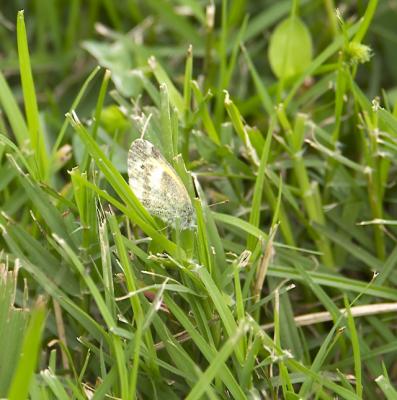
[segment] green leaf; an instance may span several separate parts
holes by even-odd
[[[388,377],[383,376],[385,375],[381,375],[375,379],[375,381],[381,389],[387,400],[393,400],[397,398],[397,392],[396,390],[391,383]]]
[[[42,129],[39,122],[39,114],[31,66],[27,40],[27,36],[24,19],[24,12],[19,10],[17,20],[17,35],[19,62],[23,93],[24,95],[25,108],[27,119],[31,146],[34,153],[35,162],[37,167],[37,178],[41,180],[46,180],[48,167],[48,158],[46,148],[45,140]]]
[[[279,79],[287,79],[296,75],[302,72],[308,67],[312,60],[312,42],[310,33],[302,20],[295,16],[291,16],[282,21],[276,28],[271,37],[268,53],[269,61],[273,72]]]
[[[37,303],[32,313],[31,319],[27,328],[23,344],[20,358],[17,369],[12,382],[8,395],[8,399],[12,400],[25,399],[28,397],[29,385],[36,367],[37,362],[40,349],[41,337],[46,313],[45,304],[41,298]]]
[[[15,370],[19,356],[29,315],[28,311],[14,307],[14,303],[16,291],[15,285],[17,278],[18,267],[11,271],[9,271],[0,264],[0,347],[2,350],[0,353],[0,397],[5,397],[10,383]]]

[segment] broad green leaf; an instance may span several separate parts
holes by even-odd
[[[302,20],[295,16],[291,16],[282,21],[276,28],[271,37],[268,53],[269,61],[273,72],[279,79],[288,79],[300,73],[309,66],[312,60],[312,41],[310,33]]]

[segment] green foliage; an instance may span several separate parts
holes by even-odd
[[[310,34],[306,26],[298,16],[291,16],[279,23],[271,36],[269,45],[268,56],[271,68],[276,76],[281,79],[288,79],[303,72],[310,64],[312,60],[312,42]]]
[[[7,393],[15,371],[21,349],[23,339],[28,320],[29,314],[26,310],[15,308],[14,305],[16,290],[17,268],[13,271],[7,271],[5,265],[1,264],[0,267],[0,345],[2,349],[0,356],[0,396],[5,397]]]
[[[59,0],[36,0],[18,12],[14,1],[0,7],[0,36],[5,56],[0,61],[0,356],[0,397],[43,399],[93,398],[152,399],[208,398],[325,399],[395,398],[396,391],[396,352],[397,252],[396,193],[397,149],[396,88],[393,11],[389,2],[345,2],[344,14],[334,12],[334,1],[230,1],[162,0],[113,2],[108,0],[72,1],[68,6]],[[127,183],[127,155],[130,143],[144,133],[174,167],[188,191],[196,212],[197,228],[184,231],[168,227],[147,212]]]

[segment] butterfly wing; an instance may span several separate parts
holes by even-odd
[[[185,187],[176,172],[157,149],[149,141],[142,139],[137,139],[131,145],[128,156],[128,166],[129,184],[138,199],[147,210],[153,215],[157,216],[169,225],[175,226],[178,219],[182,229],[186,229],[194,226],[194,211],[188,194]]]

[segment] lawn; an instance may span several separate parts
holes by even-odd
[[[397,399],[397,50],[397,2],[373,0],[210,0],[69,0],[19,0],[0,3],[0,398],[20,399],[326,399]]]

